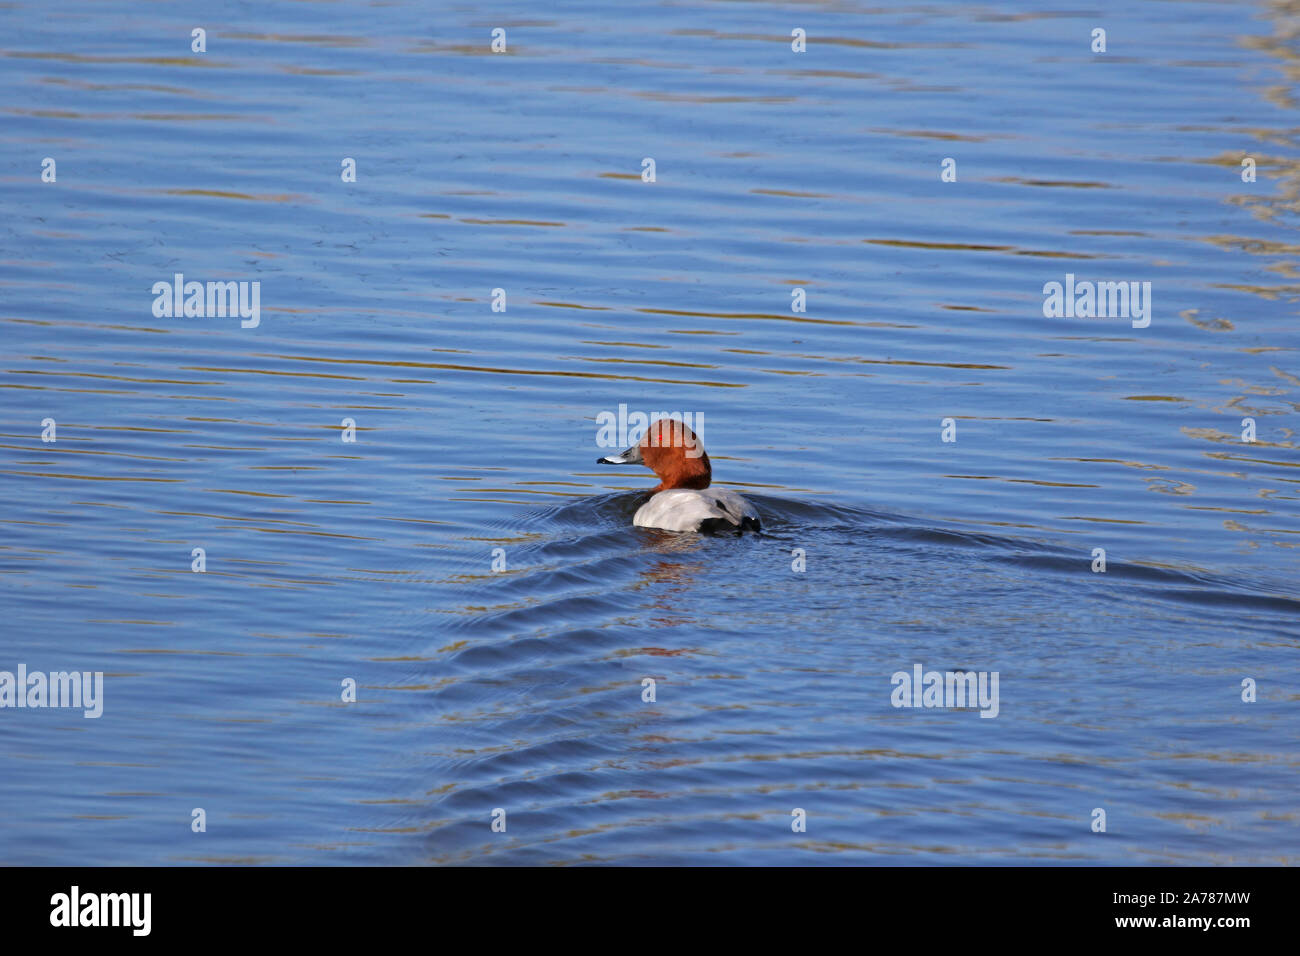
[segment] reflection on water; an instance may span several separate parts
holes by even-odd
[[[185,3],[123,11],[71,1],[0,12],[3,99],[0,418],[0,604],[7,618],[0,668],[103,670],[105,716],[0,710],[0,860],[11,862],[1296,863],[1299,487],[1296,301],[1295,4],[1174,3],[1106,13],[1111,52],[1090,52],[1095,16],[1009,5],[811,4],[791,14],[748,3],[559,13],[506,4],[507,54],[493,54],[485,18],[403,2],[383,9],[273,2],[246,16]],[[756,501],[765,532],[703,539],[629,528],[651,477],[594,468],[596,415],[619,405],[700,412],[716,477]],[[1000,672],[1000,716],[890,706],[890,674],[913,667]],[[237,317],[155,319],[150,288],[176,274],[261,283],[262,324],[243,330]],[[1043,287],[1070,272],[1090,281],[1150,281],[1153,321],[1043,318]],[[189,50],[195,24],[208,30],[207,53]],[[791,832],[791,808],[807,809],[808,832]],[[1093,808],[1107,809],[1108,833],[1090,832]],[[207,810],[207,833],[190,832],[192,808]],[[793,27],[808,31],[807,53],[790,51]]]

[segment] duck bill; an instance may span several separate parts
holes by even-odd
[[[617,455],[606,456],[597,460],[597,464],[638,464],[643,463],[643,459],[639,444],[634,445]]]

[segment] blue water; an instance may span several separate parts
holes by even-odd
[[[0,709],[0,863],[1296,864],[1299,860],[1300,528],[1297,91],[1300,39],[1286,3],[1146,2],[1047,11],[1035,3],[588,4],[78,3],[0,3],[0,670],[104,672],[103,716],[67,709]],[[717,483],[749,496],[764,519],[759,535],[697,536],[631,528],[650,472],[598,466],[597,418],[618,408],[698,414]],[[155,316],[153,285],[179,273],[189,280],[260,282],[260,319]],[[1082,281],[1150,282],[1151,319],[1045,317],[1043,287],[1070,274]],[[999,674],[999,710],[893,707],[891,674],[922,669]]]

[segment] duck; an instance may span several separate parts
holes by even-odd
[[[681,421],[660,418],[651,423],[640,441],[619,454],[599,458],[597,464],[642,464],[651,469],[660,480],[660,484],[651,489],[652,497],[639,508],[633,518],[633,526],[676,532],[761,531],[758,512],[753,505],[737,493],[728,489],[711,487],[712,473],[710,461],[695,433]]]

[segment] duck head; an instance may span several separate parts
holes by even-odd
[[[702,489],[709,487],[711,480],[711,465],[699,439],[689,427],[679,421],[661,418],[651,424],[639,442],[617,455],[606,456],[597,460],[597,464],[642,464],[651,469],[660,480],[660,484],[651,491],[656,492],[675,488]]]

